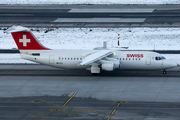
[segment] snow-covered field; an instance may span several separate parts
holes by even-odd
[[[0,4],[180,4],[180,0],[1,0]]]
[[[0,64],[27,64],[25,63],[30,64],[37,64],[39,63],[32,62],[27,60],[21,59],[20,54],[0,54]]]
[[[109,48],[116,47],[117,47],[118,35],[117,33],[121,34],[120,35],[120,46],[125,47],[129,47],[130,50],[179,50],[180,48],[180,28],[60,28],[56,29],[40,28],[41,29],[34,28],[30,28],[34,34],[39,40],[42,44],[52,49],[92,49],[96,47],[101,47],[104,41],[108,41],[107,42]],[[17,47],[11,35],[11,34],[4,33],[4,30],[0,30],[0,49],[8,49],[17,48]],[[0,63],[33,63],[21,59],[19,54],[0,54]],[[174,61],[180,61],[180,55],[163,55],[171,59],[177,59]],[[51,30],[49,31],[47,33],[47,30]]]
[[[154,46],[156,50],[179,50],[180,48],[180,28],[60,28],[56,29],[40,28],[39,29],[35,28],[30,28],[34,31],[32,31],[42,44],[52,49],[92,49],[96,47],[101,47],[104,41],[107,41],[108,47],[117,47],[118,35],[117,33],[121,34],[120,35],[120,46],[125,47],[129,47],[129,49],[144,50],[154,50]],[[4,30],[0,30],[0,49],[8,49],[17,48],[17,47],[11,35],[11,34],[4,33]],[[46,33],[47,30],[51,30],[50,31]]]

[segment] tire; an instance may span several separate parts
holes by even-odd
[[[163,71],[163,74],[166,74],[166,71]]]

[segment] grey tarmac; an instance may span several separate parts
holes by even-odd
[[[58,28],[62,27],[79,28],[94,28],[98,27],[103,28],[109,27],[113,28],[130,27],[180,27],[180,5],[0,5],[0,27],[9,27],[13,25],[19,25],[27,27],[46,27],[48,28],[53,27]]]
[[[104,73],[105,76],[102,75],[98,76],[92,76],[88,71],[64,70],[41,65],[22,65],[0,65],[0,119],[11,120],[20,120],[18,119],[27,120],[39,119],[58,120],[56,119],[67,120],[75,119],[82,120],[92,120],[96,119],[101,120],[163,120],[180,120],[180,80],[179,76],[180,70],[178,67],[168,71],[166,75],[162,75],[162,72],[150,71],[124,71],[125,77],[119,70],[120,76],[117,71],[113,74]],[[51,73],[55,72],[55,76]],[[173,76],[168,75],[169,73]],[[176,74],[174,77],[173,73]]]

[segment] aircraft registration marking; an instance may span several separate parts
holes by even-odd
[[[63,64],[63,62],[56,62],[56,64]]]

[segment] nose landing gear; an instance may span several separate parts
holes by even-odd
[[[166,70],[165,71],[164,69],[163,74],[166,74]]]

